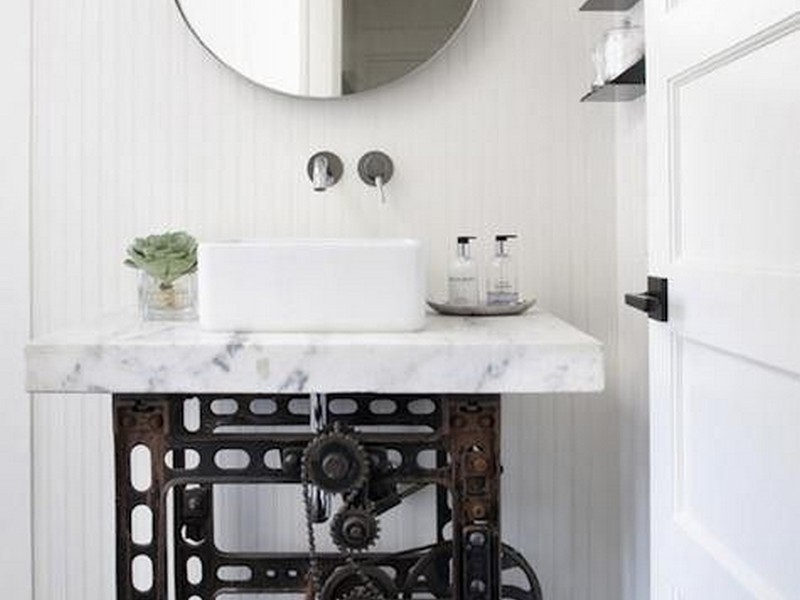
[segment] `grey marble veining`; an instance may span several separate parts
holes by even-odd
[[[33,392],[114,392],[269,393],[288,392],[495,393],[591,392],[604,388],[602,347],[601,343],[548,313],[535,310],[520,317],[446,317],[428,314],[424,331],[409,333],[220,333],[202,331],[195,322],[142,322],[129,314],[114,315],[86,328],[52,334],[33,340],[27,347],[27,388]]]

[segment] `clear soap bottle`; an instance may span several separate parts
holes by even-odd
[[[508,234],[495,236],[495,246],[494,255],[488,269],[487,292],[487,305],[513,305],[519,301],[517,267],[516,262],[510,251],[509,240],[516,238],[516,235]]]
[[[470,243],[476,237],[470,236],[458,236],[456,256],[449,266],[448,273],[448,301],[451,305],[466,306],[477,306],[479,301],[478,268],[472,257]]]

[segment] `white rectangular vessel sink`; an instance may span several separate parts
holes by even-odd
[[[308,332],[355,331],[414,331],[424,327],[425,309],[425,269],[421,242],[409,239],[276,239],[199,244],[198,255],[199,315],[202,329],[218,331],[298,331]]]

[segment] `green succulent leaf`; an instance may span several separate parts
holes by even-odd
[[[194,237],[183,231],[169,232],[159,235],[151,235],[144,238],[135,238],[133,243],[127,249],[127,257],[123,263],[127,266],[141,270],[147,273],[164,285],[169,285],[181,276],[195,272],[197,268],[197,242]]]

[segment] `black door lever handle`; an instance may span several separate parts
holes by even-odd
[[[647,313],[650,318],[659,321],[666,322],[668,319],[668,297],[667,293],[668,285],[666,278],[648,277],[648,291],[636,294],[625,294],[625,303],[630,306],[639,310]]]
[[[657,297],[644,293],[640,294],[625,294],[625,303],[628,305],[644,312],[649,312],[657,307],[661,303]]]

